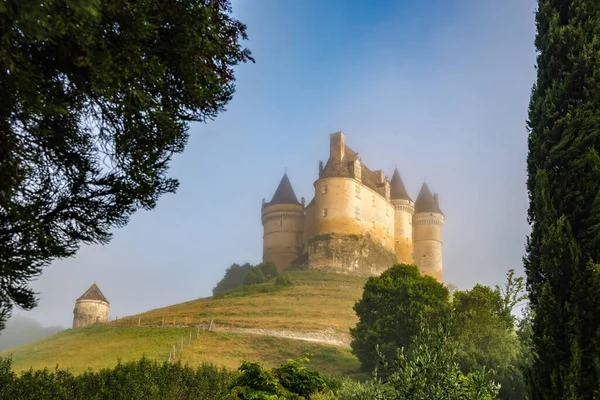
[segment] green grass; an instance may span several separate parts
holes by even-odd
[[[260,285],[255,289],[238,289],[229,295],[205,298],[195,300],[149,311],[144,313],[128,317],[132,324],[137,324],[139,320],[142,325],[161,325],[164,317],[165,324],[195,324],[199,322],[208,323],[212,320],[218,324],[238,327],[280,329],[307,331],[322,331],[326,329],[345,334],[356,324],[357,318],[353,310],[354,303],[360,298],[366,278],[318,271],[289,271],[294,286],[281,289],[266,289],[261,293]],[[264,287],[274,287],[271,282]]]
[[[12,356],[13,362],[13,370],[17,371],[58,367],[75,373],[115,366],[119,360],[126,361],[136,360],[145,355],[150,359],[166,361],[172,348],[176,346],[178,357],[182,362],[195,366],[205,361],[236,370],[243,360],[259,362],[268,367],[279,365],[288,359],[301,357],[308,354],[311,360],[309,364],[320,371],[351,376],[358,374],[359,364],[357,359],[351,354],[349,349],[275,337],[215,332],[203,332],[196,338],[196,328],[127,328],[100,326],[93,327],[67,330],[46,338],[0,353],[2,357]],[[184,343],[183,351],[180,348],[182,336]],[[190,331],[193,338],[190,344]]]
[[[12,355],[14,369],[18,371],[58,366],[79,374],[90,368],[95,370],[116,365],[119,359],[125,361],[136,360],[143,356],[165,362],[174,344],[179,348],[182,335],[186,344],[179,354],[181,360],[190,364],[197,364],[205,361],[236,369],[242,360],[262,362],[267,367],[278,365],[290,358],[297,358],[309,353],[313,354],[310,365],[324,372],[357,375],[359,364],[349,349],[284,338],[225,332],[206,332],[196,339],[196,328],[136,327],[139,321],[141,325],[162,325],[163,317],[166,325],[175,323],[193,325],[199,322],[207,323],[213,320],[216,324],[236,327],[290,330],[312,332],[326,330],[347,335],[357,320],[352,307],[361,295],[366,278],[318,271],[289,271],[294,286],[275,289],[272,283],[250,289],[238,289],[217,298],[204,298],[154,310],[126,318],[113,324],[125,324],[133,327],[101,326],[67,330],[43,339],[0,353],[0,357]],[[190,331],[193,339],[188,345]]]

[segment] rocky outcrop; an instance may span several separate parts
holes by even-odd
[[[379,244],[368,235],[357,235],[333,233],[314,236],[309,242],[307,248],[307,268],[312,269],[343,273],[362,276],[370,276],[379,275],[397,262],[396,255]]]

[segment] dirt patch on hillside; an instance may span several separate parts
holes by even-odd
[[[350,347],[351,337],[348,335],[324,331],[325,332],[308,332],[285,330],[262,329],[254,328],[219,327],[215,326],[212,330],[216,331],[238,333],[271,336],[306,341],[343,347]]]

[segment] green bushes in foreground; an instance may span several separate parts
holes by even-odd
[[[491,400],[497,397],[499,386],[493,379],[493,372],[484,369],[475,373],[463,374],[458,366],[456,349],[443,328],[436,330],[423,330],[416,336],[408,354],[400,350],[391,364],[386,363],[382,353],[382,362],[373,379],[365,383],[355,382],[348,378],[324,376],[300,363],[307,359],[291,360],[277,368],[267,369],[256,363],[243,362],[238,371],[230,371],[207,364],[194,368],[187,365],[163,363],[142,359],[136,362],[120,363],[112,369],[104,369],[98,372],[89,372],[76,376],[67,371],[57,370],[29,371],[18,375],[11,371],[11,359],[0,359],[0,400],[9,399],[50,399],[57,400],[120,399],[135,400],[139,399],[256,400],[413,400],[434,399],[457,400]]]
[[[120,363],[113,368],[76,375],[64,370],[31,370],[18,375],[11,371],[11,360],[7,358],[0,358],[0,400],[35,400],[41,399],[66,400],[125,399],[175,400],[184,399],[213,400],[226,390],[233,381],[237,373],[208,364],[203,364],[195,368],[177,363],[160,363],[143,358],[134,362]]]

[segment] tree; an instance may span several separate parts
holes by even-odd
[[[525,392],[520,361],[522,351],[510,311],[506,309],[506,298],[501,295],[501,291],[477,284],[473,289],[455,292],[453,299],[451,330],[456,349],[456,359],[465,374],[485,369],[495,371],[495,377],[501,386],[499,394],[500,399],[525,399]],[[509,272],[509,287],[513,274]]]
[[[225,274],[223,278],[217,284],[213,289],[213,296],[221,292],[234,289],[242,285],[243,285],[244,279],[246,275],[253,267],[251,264],[247,263],[241,266],[238,264],[234,263],[227,269]]]
[[[37,303],[28,282],[53,260],[74,255],[82,243],[107,243],[111,237],[110,228],[123,226],[137,209],[152,209],[161,195],[175,192],[179,182],[166,176],[172,155],[183,151],[187,140],[188,122],[213,120],[224,108],[235,91],[233,65],[253,60],[249,51],[240,45],[240,41],[247,38],[245,25],[230,16],[231,6],[226,0],[55,0],[41,1],[5,0],[0,3],[0,157],[0,330],[14,305],[30,310]]]
[[[243,281],[243,285],[252,285],[264,283],[267,280],[262,270],[259,266],[256,266],[247,271]]]
[[[363,370],[370,371],[374,369],[378,360],[376,346],[379,346],[382,353],[390,359],[396,356],[396,350],[403,347],[409,350],[413,338],[422,327],[432,327],[445,320],[449,313],[449,293],[447,288],[430,276],[421,275],[417,267],[413,265],[397,264],[377,277],[371,277],[365,285],[362,298],[355,304],[354,309],[359,319],[356,327],[350,330],[353,338],[351,345],[353,353],[359,358]]]
[[[266,279],[269,279],[276,278],[279,274],[277,267],[273,262],[263,262],[256,266],[262,270],[262,271],[265,276]]]
[[[459,368],[456,357],[455,341],[450,340],[448,331],[440,326],[437,330],[423,329],[416,338],[412,350],[408,352],[398,351],[397,357],[389,367],[384,357],[383,363],[384,367],[382,372],[377,373],[385,382],[382,392],[377,398],[388,400],[438,399],[457,400],[461,399],[476,400],[491,400],[495,398],[499,388],[498,384],[494,382],[490,372],[485,369],[465,374]]]
[[[514,273],[514,269],[510,269],[507,274],[507,281],[503,288],[498,285],[495,285],[496,292],[501,296],[503,313],[511,318],[513,326],[516,320],[512,313],[515,308],[523,303],[527,298],[525,291],[525,282],[523,276],[515,277]]]
[[[533,88],[529,108],[528,128],[527,185],[530,200],[528,218],[532,230],[527,242],[525,265],[528,295],[533,316],[532,325],[533,359],[528,381],[530,397],[536,399],[564,398],[569,399],[600,398],[600,206],[600,81],[597,74],[600,69],[600,3],[596,0],[540,0],[536,17],[537,81]]]

